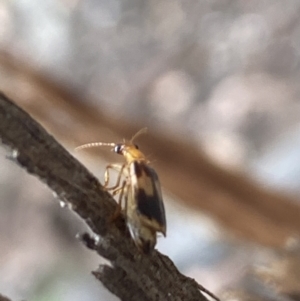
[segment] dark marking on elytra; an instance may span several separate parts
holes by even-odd
[[[144,169],[145,171],[144,165],[142,163],[135,161],[133,162],[134,166],[134,171],[137,178],[140,178],[142,175]]]
[[[156,173],[155,173],[153,169],[148,166],[144,164],[143,167],[144,167],[144,171],[146,175],[146,176],[150,177],[155,180],[158,181],[158,177]]]
[[[141,177],[143,172],[146,175],[144,176],[150,177],[152,180],[159,181],[157,174],[154,169],[150,167],[144,162],[139,161],[135,161],[134,163],[133,161],[134,167],[134,171],[137,177]]]
[[[153,195],[147,195],[144,189],[139,187],[136,191],[137,205],[137,209],[142,215],[146,216],[150,219],[156,220],[159,224],[164,225],[165,223],[164,213],[164,209],[162,208],[161,201],[157,194]]]

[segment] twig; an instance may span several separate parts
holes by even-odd
[[[110,261],[111,266],[101,266],[94,274],[108,289],[122,300],[164,300],[203,300],[207,300],[201,292],[202,288],[192,279],[181,274],[170,259],[156,251],[149,255],[144,255],[139,252],[129,237],[123,219],[118,220],[115,224],[109,221],[117,205],[110,195],[104,191],[96,178],[60,145],[36,122],[26,113],[4,95],[0,93],[0,137],[3,143],[12,149],[12,158],[22,167],[48,185],[57,195],[59,199],[69,205],[89,226],[98,237],[94,240],[86,234],[82,238],[88,247],[95,250],[99,254]]]

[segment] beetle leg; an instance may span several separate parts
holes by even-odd
[[[215,300],[218,301],[219,301],[221,300],[207,289],[200,284],[197,283],[198,288],[200,291],[205,293]]]
[[[121,187],[119,187],[114,191],[113,195],[120,193],[119,196],[116,209],[114,213],[111,218],[111,221],[113,221],[117,219],[121,212],[122,208],[122,202],[124,195],[124,191],[126,190],[127,192],[127,186],[126,188],[127,182],[128,181],[124,180]]]
[[[121,166],[117,164],[110,164],[108,165],[107,166],[104,175],[104,188],[107,190],[114,190],[117,188],[119,188],[120,184],[124,169],[126,165],[126,164],[121,165]],[[109,182],[109,170],[111,169],[115,170],[119,172],[117,180],[115,185],[111,187],[107,187]]]

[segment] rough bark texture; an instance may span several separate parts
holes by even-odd
[[[201,287],[193,279],[183,276],[177,269],[170,259],[156,251],[149,255],[140,254],[130,238],[122,218],[116,222],[110,222],[109,218],[114,212],[116,205],[111,196],[103,190],[100,184],[95,177],[60,145],[36,122],[25,112],[17,106],[4,95],[0,93],[0,137],[3,143],[12,149],[11,157],[22,167],[48,185],[57,195],[58,199],[64,202],[82,218],[100,239],[94,240],[86,234],[82,238],[87,246],[97,251],[97,253],[110,261],[111,266],[101,266],[94,274],[109,290],[123,300],[186,300],[207,300],[200,291]]]

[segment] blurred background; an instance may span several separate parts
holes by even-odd
[[[296,0],[213,0],[209,1],[173,0],[109,0],[0,0],[0,89],[38,120],[55,137],[102,181],[106,163],[123,161],[105,149],[75,153],[74,148],[81,144],[94,141],[117,142],[130,137],[141,128],[147,126],[150,134],[139,137],[137,142],[149,157],[158,173],[163,187],[168,226],[167,238],[160,238],[157,248],[173,260],[182,273],[194,278],[205,287],[227,300],[300,300],[300,258],[298,237],[300,233],[299,181],[300,175],[300,88],[300,2]],[[0,147],[0,293],[17,300],[117,300],[90,274],[102,260],[80,244],[74,235],[87,229],[68,208],[62,208],[49,189],[8,160],[9,152]]]

